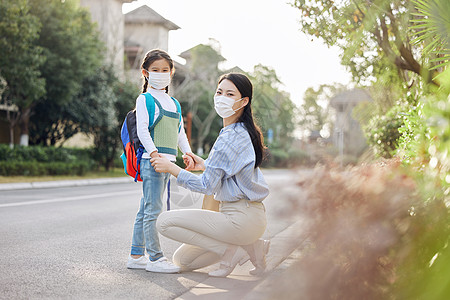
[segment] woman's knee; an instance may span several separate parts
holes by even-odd
[[[162,212],[158,217],[156,221],[156,227],[158,231],[158,232],[163,233],[167,227],[167,222],[169,213],[167,210],[166,212]]]

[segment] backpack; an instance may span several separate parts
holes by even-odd
[[[121,129],[121,138],[123,146],[123,152],[121,156],[124,167],[124,172],[129,176],[133,177],[135,182],[142,181],[140,174],[140,162],[145,149],[139,140],[137,133],[136,112],[136,108],[127,113]],[[146,97],[146,104],[149,117],[149,128],[153,125],[155,110],[155,100],[151,94],[147,92],[142,94]],[[179,103],[175,98],[171,97],[175,103],[180,117],[180,124],[179,131],[181,128],[181,107]]]

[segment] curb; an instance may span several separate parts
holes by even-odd
[[[109,184],[124,183],[133,182],[133,179],[130,177],[119,177],[115,178],[100,178],[94,179],[72,180],[49,181],[37,182],[30,182],[14,183],[10,183],[0,184],[0,191],[13,190],[38,189],[47,188],[64,187],[83,186],[90,185]]]

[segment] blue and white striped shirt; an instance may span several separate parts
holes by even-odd
[[[208,158],[205,162],[205,171],[200,175],[196,175],[182,169],[177,177],[177,181],[179,185],[193,191],[209,195],[215,194],[215,200],[232,202],[244,199],[257,202],[261,202],[268,196],[269,192],[268,186],[259,168],[254,168],[256,158],[253,146],[249,135],[243,123],[235,123],[225,127],[221,130],[218,138],[213,146]]]

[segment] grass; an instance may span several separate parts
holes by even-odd
[[[0,183],[8,183],[31,182],[53,181],[66,180],[70,180],[89,179],[111,177],[125,177],[128,175],[124,174],[123,168],[116,168],[109,171],[100,170],[102,171],[95,171],[86,173],[84,176],[71,176],[67,175],[67,176],[63,175],[55,176],[0,176]]]

